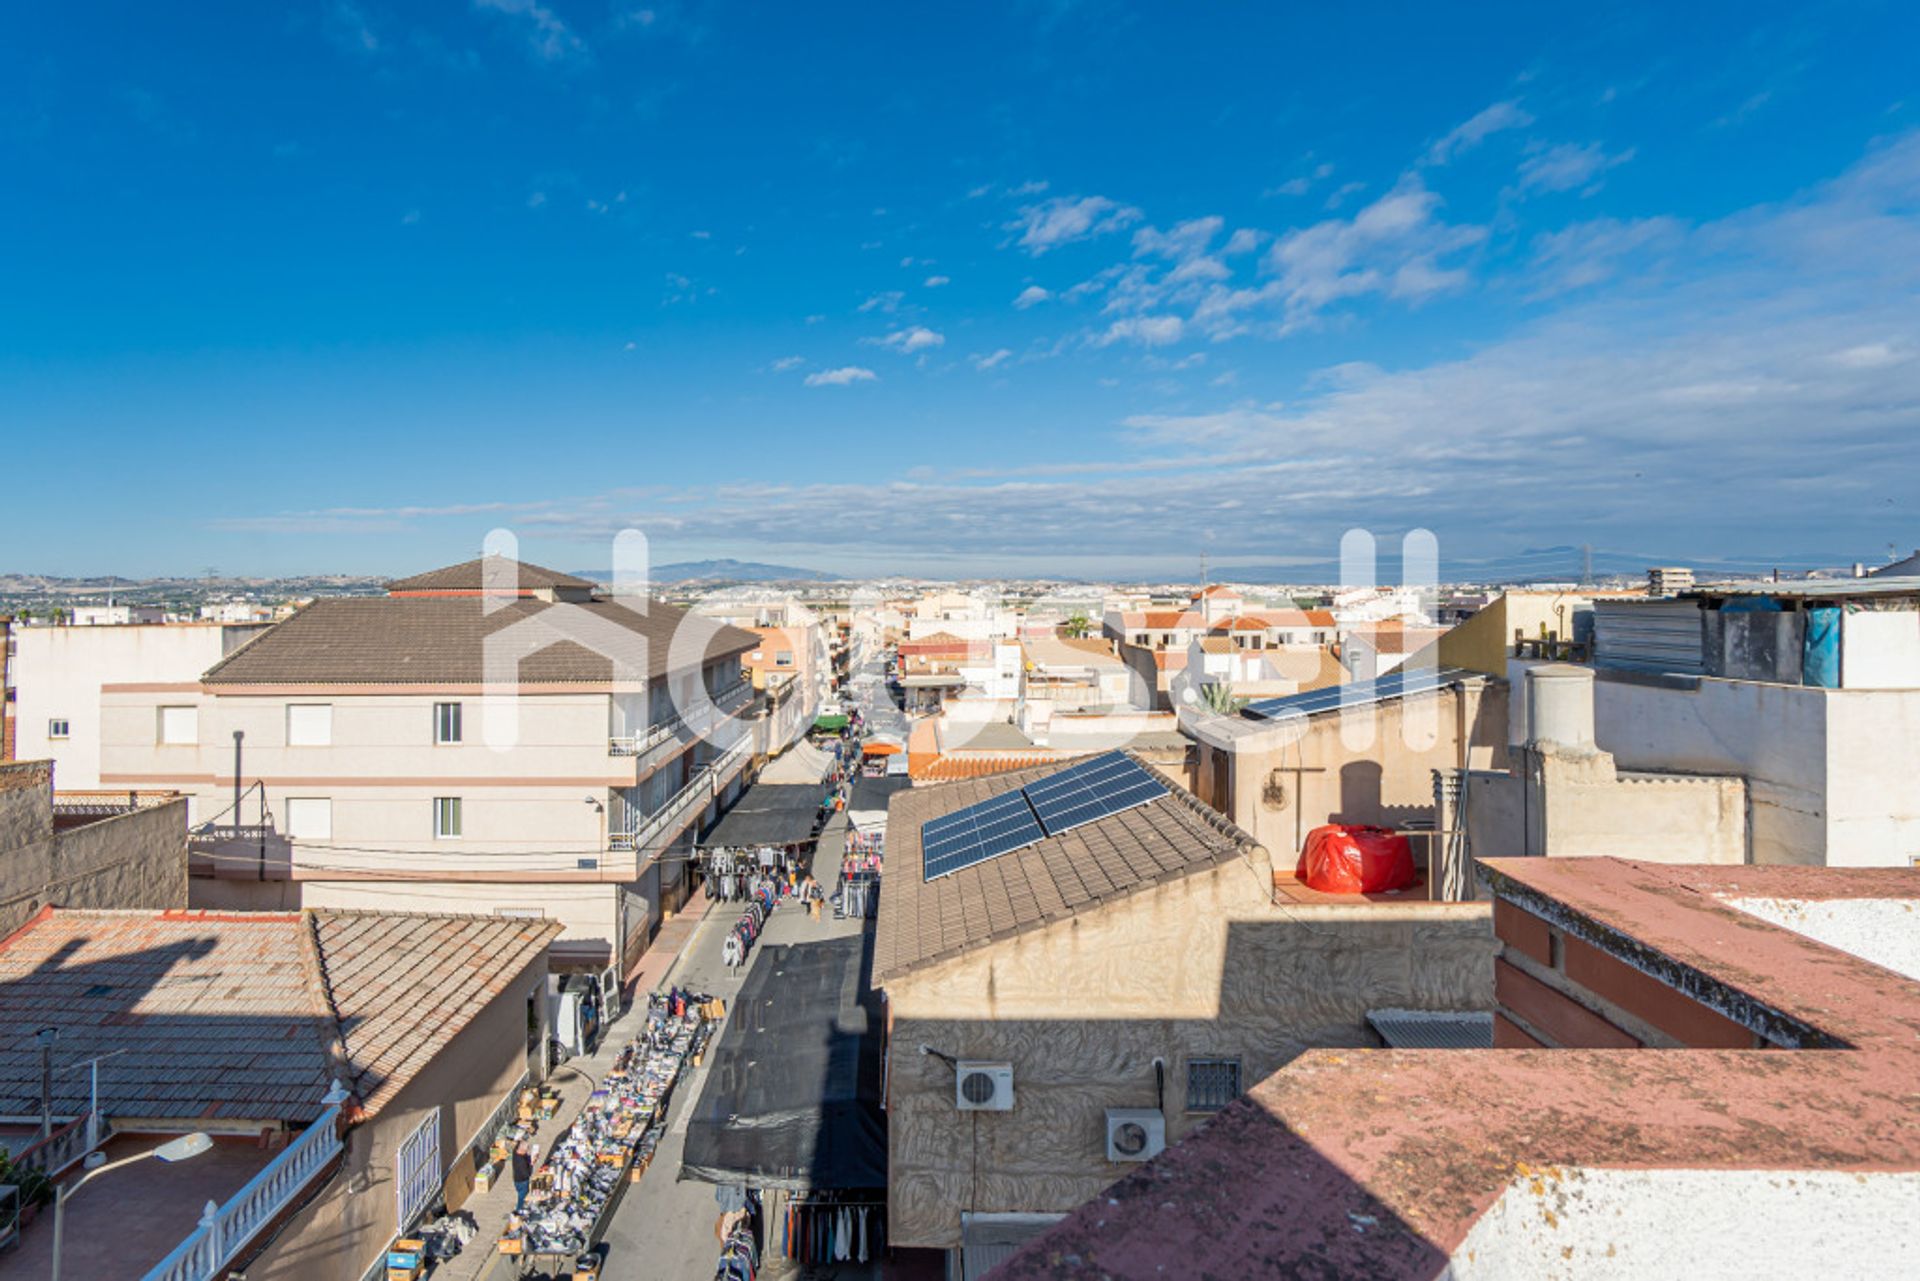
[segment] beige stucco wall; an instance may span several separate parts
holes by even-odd
[[[1663,775],[1619,775],[1608,755],[1568,756],[1521,749],[1514,773],[1473,775],[1468,778],[1464,820],[1474,857],[1545,856],[1608,856],[1677,864],[1741,864],[1747,861],[1747,787],[1739,776]]]
[[[1154,1056],[1166,1059],[1168,1138],[1175,1141],[1207,1119],[1184,1112],[1186,1062],[1191,1056],[1240,1058],[1243,1088],[1272,1073],[1307,1046],[1369,1044],[1363,1016],[1369,1008],[1490,1009],[1493,947],[1487,904],[1271,906],[1271,867],[1262,859],[1189,876],[885,983],[889,1012],[889,1222],[896,1244],[935,1247],[957,1246],[962,1212],[1066,1212],[1133,1168],[1105,1160],[1105,1108],[1154,1105]],[[923,1043],[953,1057],[1013,1063],[1015,1108],[1007,1113],[961,1113],[954,1107],[954,1074],[942,1060],[916,1052]]]
[[[539,994],[537,1009],[545,1020],[546,963],[543,956],[519,975],[370,1122],[349,1130],[343,1168],[245,1271],[251,1281],[309,1281],[318,1277],[357,1281],[396,1235],[395,1157],[400,1143],[436,1108],[440,1114],[442,1170],[452,1166],[480,1126],[528,1067],[526,998]],[[470,1248],[485,1249],[492,1243],[477,1239]]]
[[[1463,766],[1475,769],[1500,768],[1506,762],[1507,692],[1503,683],[1490,682],[1475,689],[1453,689],[1316,716],[1304,722],[1249,732],[1243,718],[1224,718],[1236,736],[1225,749],[1204,724],[1198,727],[1200,742],[1196,791],[1272,852],[1275,861],[1290,870],[1308,831],[1327,822],[1396,826],[1433,816],[1433,770]],[[1230,782],[1224,798],[1215,784],[1224,751]]]
[[[18,928],[45,905],[87,909],[181,909],[188,905],[185,801],[174,801],[61,831],[53,832],[50,789],[42,786],[0,789],[0,938]]]

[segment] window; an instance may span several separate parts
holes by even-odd
[[[434,740],[436,744],[457,744],[462,742],[462,704],[455,702],[434,703]]]
[[[332,707],[327,704],[290,704],[287,708],[287,746],[325,746],[331,744]]]
[[[331,839],[331,798],[289,797],[286,802],[287,828],[288,835],[295,840],[322,841]]]
[[[1191,1112],[1212,1112],[1222,1110],[1240,1094],[1240,1062],[1236,1059],[1196,1059],[1188,1061],[1186,1111]]]
[[[49,720],[47,736],[50,740],[67,740],[70,736],[70,725],[68,720],[59,718]]]
[[[782,667],[790,667],[793,663],[793,655],[792,651],[778,651],[776,655],[776,665]]]
[[[197,706],[163,706],[158,709],[158,743],[165,745],[191,745],[197,743]]]
[[[459,838],[462,833],[462,803],[459,797],[438,797],[433,799],[433,836],[438,839]]]

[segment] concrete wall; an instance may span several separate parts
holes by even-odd
[[[1920,772],[1920,690],[1840,690],[1717,679],[1634,679],[1603,671],[1596,683],[1595,728],[1599,746],[1613,752],[1620,768],[1743,775],[1749,783],[1751,859],[1755,863],[1848,866],[1908,866],[1920,852],[1920,791],[1912,782]]]
[[[1154,1106],[1154,1056],[1167,1062],[1166,1110],[1170,1143],[1205,1123],[1209,1115],[1185,1112],[1186,1064],[1191,1057],[1239,1058],[1244,1090],[1309,1046],[1372,1044],[1363,1019],[1368,1008],[1490,1009],[1493,942],[1485,903],[1274,907],[1270,903],[1271,868],[1263,859],[1189,876],[886,983],[889,1014],[890,1229],[901,1246],[957,1246],[962,1212],[1065,1213],[1134,1168],[1105,1160],[1105,1108]],[[1013,1063],[1015,1107],[1006,1113],[959,1113],[954,1106],[954,1073],[942,1060],[915,1052],[921,1042],[959,1058]]]
[[[180,909],[188,905],[185,802],[179,800],[53,833],[49,786],[6,786],[0,782],[0,938],[14,931],[46,904],[83,909]],[[0,768],[0,779],[34,778],[33,764]]]
[[[1848,612],[1842,619],[1842,685],[1847,688],[1910,689],[1920,685],[1920,610]]]
[[[1539,855],[1558,857],[1607,855],[1658,862],[1689,864],[1742,864],[1747,856],[1747,788],[1738,776],[1658,775],[1619,775],[1607,754],[1567,755],[1520,749],[1514,773],[1475,773],[1468,776],[1463,817],[1471,850],[1476,857]]]
[[[63,787],[71,789],[101,788],[103,740],[101,686],[111,683],[193,682],[239,640],[258,633],[265,627],[229,627],[215,622],[155,625],[16,627],[18,651],[11,674],[17,689],[17,753],[24,758],[55,760]],[[65,740],[48,739],[48,723],[56,718],[68,721],[71,735]],[[156,726],[146,724],[145,737],[152,742]]]
[[[1433,817],[1433,770],[1440,768],[1492,768],[1506,764],[1507,695],[1505,686],[1495,681],[1474,690],[1447,690],[1311,718],[1302,726],[1245,732],[1246,722],[1236,720],[1231,748],[1202,732],[1197,773],[1200,793],[1290,868],[1310,830],[1328,822],[1397,825]],[[1213,783],[1224,750],[1229,786],[1223,798]]]
[[[347,1152],[341,1170],[245,1271],[250,1281],[299,1281],[323,1277],[356,1281],[376,1260],[396,1234],[395,1158],[400,1144],[430,1113],[439,1112],[443,1171],[462,1158],[466,1144],[528,1066],[526,998],[537,993],[540,1018],[545,1019],[546,962],[544,956],[517,976],[368,1123],[353,1128],[347,1135]],[[492,1241],[476,1238],[469,1250],[490,1250]]]

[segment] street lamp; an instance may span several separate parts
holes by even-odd
[[[205,1153],[212,1147],[212,1140],[203,1132],[196,1132],[166,1142],[153,1149],[90,1169],[72,1184],[56,1186],[52,1250],[52,1281],[60,1281],[64,1209],[66,1201],[90,1180],[100,1175],[151,1157],[167,1163],[177,1163]]]

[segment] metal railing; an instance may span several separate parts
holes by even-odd
[[[8,1161],[15,1170],[34,1170],[50,1178],[56,1178],[106,1141],[112,1134],[111,1124],[103,1115],[89,1112],[54,1130],[44,1139],[33,1143]]]
[[[609,849],[618,852],[627,852],[651,848],[666,836],[677,831],[700,809],[716,797],[739,773],[752,756],[752,740],[742,740],[713,761],[699,769],[680,790],[652,815],[646,817],[635,830],[609,833]]]
[[[145,1276],[144,1281],[210,1281],[221,1273],[225,1265],[263,1229],[272,1223],[344,1149],[336,1129],[340,1110],[337,1105],[329,1108],[223,1206],[208,1202],[197,1228]]]

